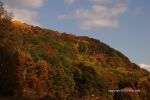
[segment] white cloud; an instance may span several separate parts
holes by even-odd
[[[69,5],[73,4],[75,0],[64,0],[64,2],[68,5]]]
[[[144,64],[139,64],[140,67],[145,69],[150,72],[150,65]]]
[[[107,18],[110,18],[119,16],[124,13],[127,9],[127,5],[123,4],[116,4],[118,5],[113,6],[115,7],[109,8],[105,6],[98,5],[94,5],[89,9],[80,9],[76,10],[76,15],[78,18],[91,19]]]
[[[4,2],[6,9],[14,14],[14,16],[13,20],[19,20],[26,23],[34,25],[39,25],[39,23],[34,20],[38,17],[38,11],[37,13],[36,9],[42,6],[44,0],[1,0]]]
[[[9,11],[13,12],[15,15],[14,19],[12,20],[17,20],[28,23],[29,24],[36,25],[40,26],[38,22],[34,21],[34,19],[38,16],[38,12],[34,11],[30,11],[25,9],[10,9]]]
[[[10,8],[22,8],[20,9],[25,8],[37,8],[41,6],[42,6],[43,2],[43,0],[1,0],[8,5],[9,5]]]
[[[102,4],[111,3],[113,1],[111,0],[89,0],[93,3],[98,4]]]
[[[97,19],[99,20],[92,19],[94,20],[87,20],[80,23],[80,28],[83,30],[87,30],[95,28],[104,27],[116,28],[119,27],[119,21],[117,20],[108,19],[106,18],[107,19],[103,18],[99,19],[101,18]]]
[[[128,5],[126,3],[122,3],[118,2],[114,4],[115,3],[111,3],[112,0],[90,0],[91,2],[95,2],[88,8],[86,9],[82,8],[76,9],[72,15],[71,16],[65,15],[60,16],[57,18],[61,20],[65,20],[69,19],[70,16],[71,18],[72,19],[77,20],[79,23],[80,29],[85,30],[93,29],[98,28],[104,27],[109,28],[118,28],[120,26],[120,22],[119,17],[123,14],[128,10]],[[112,4],[110,6],[102,5],[104,4],[99,4],[101,2],[101,3],[108,2]],[[97,3],[96,2],[99,2],[99,3],[95,4]]]
[[[61,15],[57,17],[59,20],[68,20],[72,18],[68,15]]]

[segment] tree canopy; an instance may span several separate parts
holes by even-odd
[[[3,1],[2,3],[0,0],[0,38],[8,28],[10,28],[11,25],[12,13],[9,13],[4,7]]]

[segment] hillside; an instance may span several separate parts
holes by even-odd
[[[12,21],[10,19],[0,15],[0,99],[3,100],[149,100],[150,98],[150,76],[148,72],[130,61],[129,59],[120,52],[112,48],[99,40],[98,40],[84,36],[77,36],[72,34],[62,33],[48,29],[44,29],[36,26],[32,26],[18,21]],[[125,91],[123,92],[110,92],[115,89]]]
[[[84,36],[76,36],[72,34],[60,33],[56,31],[41,28],[36,26],[32,26],[18,22],[14,21],[11,26],[0,38],[0,70],[0,96],[11,96],[19,98],[33,98],[31,99],[48,98],[51,100],[57,99],[60,100],[75,100],[79,99],[86,100],[91,100],[88,98],[99,98],[102,100],[109,100],[106,98],[117,100],[116,93],[111,93],[107,90],[118,89],[123,89],[127,88],[134,89],[144,89],[144,91],[137,93],[123,93],[123,98],[133,98],[131,100],[135,99],[131,96],[135,96],[140,100],[148,100],[149,97],[148,92],[144,86],[147,86],[148,83],[142,82],[148,80],[146,77],[150,78],[148,75],[149,73],[135,64],[130,62],[129,59],[120,52],[110,47],[104,43],[98,40]],[[147,99],[139,99],[147,95]]]

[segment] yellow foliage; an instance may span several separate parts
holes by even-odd
[[[12,22],[15,27],[20,27],[25,29],[26,28],[30,28],[32,27],[24,23],[22,23],[22,22],[17,20],[13,20]]]

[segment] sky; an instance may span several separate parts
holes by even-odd
[[[120,51],[128,57],[133,62],[137,64],[141,64],[146,66],[150,66],[150,19],[149,21],[150,15],[150,0],[2,0],[5,4],[7,10],[14,13],[14,20],[19,20],[25,22],[29,24],[36,25],[46,28],[52,29],[61,32],[72,33],[72,34],[88,36],[94,38],[98,39],[116,49]]]

